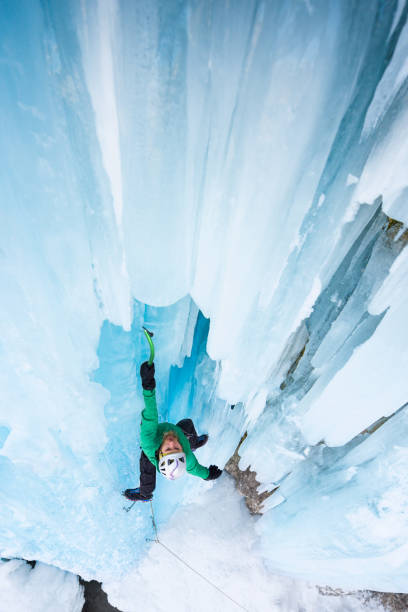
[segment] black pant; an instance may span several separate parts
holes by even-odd
[[[149,460],[142,450],[140,458],[140,494],[146,497],[150,497],[152,495],[156,485],[156,468]],[[196,450],[197,446],[197,440],[198,436],[193,423],[191,419],[183,419],[177,423],[177,426],[181,428],[188,440],[192,451]]]

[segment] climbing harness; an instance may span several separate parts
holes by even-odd
[[[146,538],[146,540],[159,544],[173,556],[177,559],[192,571],[199,576],[209,584],[232,602],[238,607],[246,612],[249,612],[249,610],[240,604],[226,593],[209,579],[202,574],[190,565],[185,561],[178,555],[162,542],[159,540],[156,522],[155,520],[153,506],[152,501],[150,501],[151,510],[151,514],[152,524],[154,529],[155,535],[155,539]]]

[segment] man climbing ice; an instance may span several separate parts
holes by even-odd
[[[212,465],[208,468],[201,465],[192,452],[203,446],[208,441],[208,434],[198,436],[193,423],[191,419],[184,419],[175,425],[166,422],[158,424],[158,414],[155,393],[155,372],[154,363],[144,362],[140,369],[145,407],[142,412],[141,431],[140,484],[138,488],[126,489],[123,494],[128,499],[134,501],[148,501],[152,499],[156,483],[156,470],[169,480],[174,480],[187,473],[209,480],[217,479],[223,473],[216,465]]]

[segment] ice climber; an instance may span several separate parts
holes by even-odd
[[[204,445],[209,438],[206,434],[198,436],[193,423],[191,419],[183,419],[175,425],[165,422],[159,424],[155,392],[155,372],[154,363],[143,362],[140,369],[145,407],[142,412],[141,429],[140,486],[133,489],[126,489],[123,494],[131,501],[148,501],[152,499],[156,483],[156,470],[169,480],[175,480],[186,472],[192,475],[200,477],[206,480],[212,480],[218,478],[223,471],[213,464],[208,468],[201,465],[197,460],[193,452]]]

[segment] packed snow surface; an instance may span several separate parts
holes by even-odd
[[[216,486],[206,483],[206,494],[192,501],[186,499],[165,527],[156,534],[153,526],[145,533],[151,543],[141,564],[121,579],[112,580],[102,584],[110,603],[123,612],[160,612],[168,609],[170,597],[171,606],[182,612],[198,611],[233,612],[242,609],[258,612],[265,610],[269,612],[354,612],[367,611],[384,612],[383,605],[369,593],[342,593],[319,588],[309,583],[286,576],[273,574],[265,567],[259,554],[260,537],[257,531],[257,519],[250,516],[230,476],[223,476]],[[15,560],[0,564],[0,612],[81,612],[84,598],[76,576],[42,564],[37,564],[34,569],[21,560]],[[147,514],[151,513],[150,504],[145,504],[142,511]],[[133,520],[132,509],[127,518]]]
[[[306,582],[271,573],[264,565],[258,551],[261,539],[257,531],[257,519],[250,516],[230,477],[224,475],[216,486],[207,485],[206,495],[180,507],[158,537],[161,543],[151,542],[149,550],[139,567],[127,575],[124,579],[103,584],[110,602],[124,612],[137,612],[140,608],[137,602],[143,602],[143,609],[156,612],[167,610],[170,598],[171,606],[182,612],[205,612],[209,610],[216,612],[236,612],[241,609],[257,612],[337,612],[384,611],[384,607],[367,593],[338,594],[324,595],[324,591]],[[153,528],[148,536],[154,540],[155,534]],[[149,505],[145,504],[144,513],[150,513]]]
[[[171,0],[140,2],[120,0],[71,0],[67,1],[5,0],[0,5],[0,102],[2,117],[0,203],[0,552],[2,557],[30,559],[110,584],[125,581],[155,554],[146,538],[152,522],[145,506],[125,514],[121,490],[138,484],[139,426],[143,404],[138,368],[149,352],[140,327],[145,325],[154,332],[159,419],[174,422],[188,415],[210,440],[200,453],[201,463],[224,466],[246,430],[239,466],[255,470],[264,491],[276,488],[255,525],[260,545],[251,550],[253,564],[323,585],[407,591],[408,557],[408,385],[407,266],[408,179],[407,98],[408,2],[342,1]],[[175,484],[160,480],[154,498],[159,529],[165,529],[182,502],[202,503],[224,485],[188,478]],[[191,541],[200,536],[200,522],[192,528]],[[221,534],[214,532],[212,547],[217,552]]]
[[[1,595],[0,606],[0,612],[52,612],[56,610],[60,612],[81,612],[84,603],[83,588],[79,585],[78,577],[53,567],[38,563],[33,568],[23,560],[10,560],[6,562],[0,560],[0,591]]]

